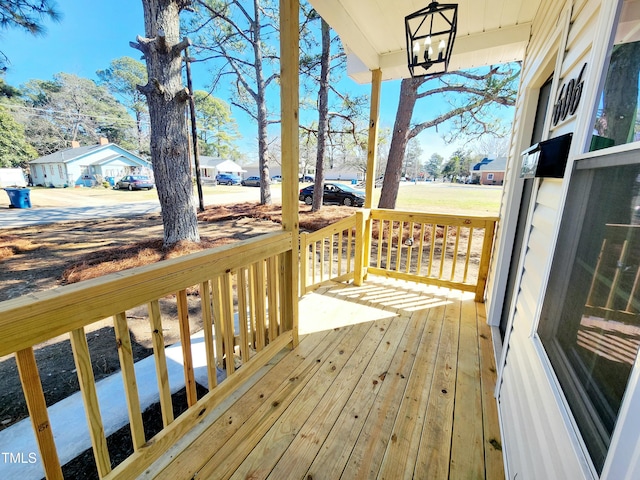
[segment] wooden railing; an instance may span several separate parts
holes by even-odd
[[[607,224],[596,266],[591,282],[584,312],[592,316],[624,322],[635,322],[640,309],[640,248],[640,225]]]
[[[353,280],[356,269],[362,268],[361,253],[363,249],[363,215],[361,211],[324,228],[311,233],[304,232],[300,234],[300,271],[301,295],[305,294],[322,283],[329,280],[340,281]]]
[[[373,209],[371,213],[371,228],[370,261],[367,269],[368,273],[409,280],[417,282],[475,292],[476,301],[483,301],[497,217],[456,216],[450,215],[405,212],[394,210]]]
[[[63,334],[69,334],[98,473],[101,478],[134,478],[139,474],[236,388],[286,346],[296,342],[292,299],[295,295],[294,286],[287,284],[286,255],[292,255],[292,233],[282,232],[203,252],[0,303],[0,357],[14,353],[42,462],[47,478],[63,478],[33,347]],[[93,324],[109,317],[112,319],[129,417],[134,453],[113,470],[105,437],[104,422],[101,413],[86,332]],[[127,311],[142,304],[147,306],[150,336],[153,346],[160,403],[164,428],[150,440],[145,434],[138,394]],[[179,326],[188,409],[175,420],[168,377],[163,330],[163,309],[167,296],[171,297]],[[206,353],[209,392],[197,399],[190,335],[188,296],[198,293]],[[218,385],[218,367],[227,369]]]
[[[323,282],[330,280],[338,281],[353,280],[358,284],[369,273],[462,290],[475,292],[477,301],[483,301],[497,217],[462,216],[406,212],[394,210],[374,209],[370,211],[363,209],[354,215],[321,230],[308,234],[301,234],[301,294],[305,294]]]

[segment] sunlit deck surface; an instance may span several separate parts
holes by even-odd
[[[145,473],[146,477],[220,479],[224,478],[323,479],[340,478],[499,479],[504,477],[496,404],[493,395],[495,371],[489,328],[486,324],[484,304],[474,303],[473,294],[372,277],[361,287],[331,283],[300,299],[300,347],[282,352],[247,385],[206,418]]]

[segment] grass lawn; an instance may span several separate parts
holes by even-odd
[[[404,183],[400,185],[396,209],[423,212],[467,215],[471,214],[480,215],[498,215],[502,193],[502,187],[457,184],[436,182],[422,182],[417,184],[409,183]],[[381,190],[377,188],[374,192],[374,200],[373,205],[377,206]]]

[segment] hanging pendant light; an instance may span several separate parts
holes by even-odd
[[[407,44],[408,67],[412,77],[417,77],[446,72],[452,52],[457,28],[457,4],[440,4],[434,0],[426,7],[405,17],[406,40]]]

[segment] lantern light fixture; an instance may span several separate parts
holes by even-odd
[[[428,6],[405,17],[405,23],[408,63],[408,67],[412,77],[417,77],[442,73],[447,71],[457,30],[457,4],[441,4],[433,0]],[[437,53],[434,52],[434,45],[437,45]]]

